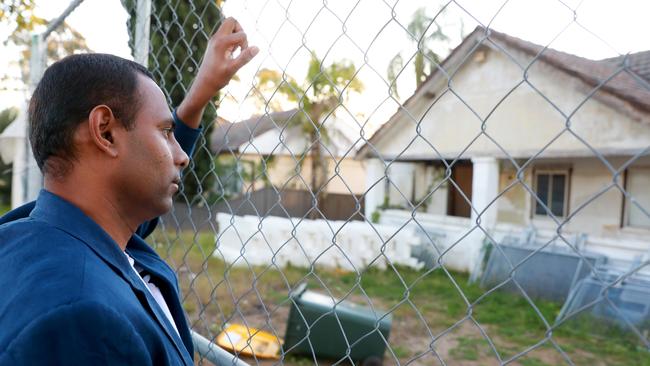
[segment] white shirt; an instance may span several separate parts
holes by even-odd
[[[146,286],[150,293],[156,301],[169,321],[172,325],[177,334],[179,334],[177,328],[167,304],[158,287],[154,284],[150,282],[150,275],[148,275],[141,277],[137,269],[136,270],[134,259],[129,256],[126,252],[124,252],[133,270]]]

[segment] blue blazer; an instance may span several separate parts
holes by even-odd
[[[151,281],[158,286],[166,301],[178,330],[175,331],[162,310],[131,266],[123,252],[106,232],[74,205],[51,193],[43,190],[36,201],[21,207],[0,218],[0,365],[193,365],[193,346],[189,328],[180,300],[177,280],[174,272],[143,240],[155,227],[157,220],[142,225],[128,243],[126,250],[139,266],[151,275]],[[180,144],[190,153],[198,132],[193,139]]]
[[[126,252],[151,275],[152,280],[161,290],[179,331],[178,335],[156,302],[132,268],[123,252],[106,232],[76,207],[50,192],[42,191],[32,211],[28,216],[0,226],[0,290],[0,365],[192,365],[193,348],[190,333],[179,298],[179,290],[174,272],[137,234],[128,242]]]

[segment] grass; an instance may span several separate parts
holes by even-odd
[[[546,363],[544,362],[539,359],[535,358],[528,358],[520,360],[520,364],[523,366],[553,366]]]
[[[486,341],[480,338],[458,337],[457,339],[458,345],[454,348],[451,349],[450,354],[455,360],[478,360],[481,352],[481,347]]]
[[[315,268],[310,273],[309,269],[293,267],[231,267],[211,254],[214,249],[214,235],[210,233],[195,234],[187,232],[162,234],[157,231],[152,242],[157,250],[177,271],[184,297],[184,306],[195,328],[205,332],[217,333],[225,322],[244,323],[283,335],[289,306],[288,290],[300,282],[307,282],[310,289],[327,294],[325,287],[334,295],[364,305],[392,311],[393,319],[390,341],[391,347],[402,363],[412,356],[426,351],[431,340],[427,327],[435,336],[453,326],[446,336],[453,340],[448,350],[441,352],[451,359],[474,361],[495,355],[473,320],[477,321],[493,342],[502,359],[508,359],[547,337],[548,330],[542,318],[552,325],[561,308],[561,304],[548,301],[534,300],[540,314],[521,296],[503,292],[495,292],[483,297],[485,290],[474,284],[469,284],[467,274],[438,270],[428,273],[403,267],[384,270],[370,268],[359,274],[335,269]],[[617,327],[586,315],[553,329],[552,338],[576,364],[633,365],[650,366],[650,354],[634,335],[622,331]],[[539,366],[565,363],[560,354],[548,341],[514,363],[525,366]],[[305,359],[291,358],[284,364],[300,366]],[[462,325],[456,323],[464,318]]]

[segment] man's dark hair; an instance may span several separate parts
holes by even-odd
[[[114,115],[127,129],[132,129],[139,104],[137,73],[153,78],[150,72],[140,64],[113,55],[96,53],[74,55],[66,57],[48,67],[31,97],[29,108],[29,132],[31,145],[36,162],[43,173],[60,176],[67,172],[76,156],[73,141],[73,136],[79,124],[88,118],[89,114],[94,107],[104,104],[111,108]]]

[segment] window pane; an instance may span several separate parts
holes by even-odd
[[[552,193],[551,212],[556,216],[565,216],[564,211],[565,188],[566,180],[566,175],[560,174],[556,174],[552,176]]]
[[[539,199],[543,203],[548,206],[549,179],[549,174],[540,174],[537,176],[536,193]],[[542,205],[537,201],[535,202],[536,208],[535,213],[541,215],[545,215],[546,211]]]

